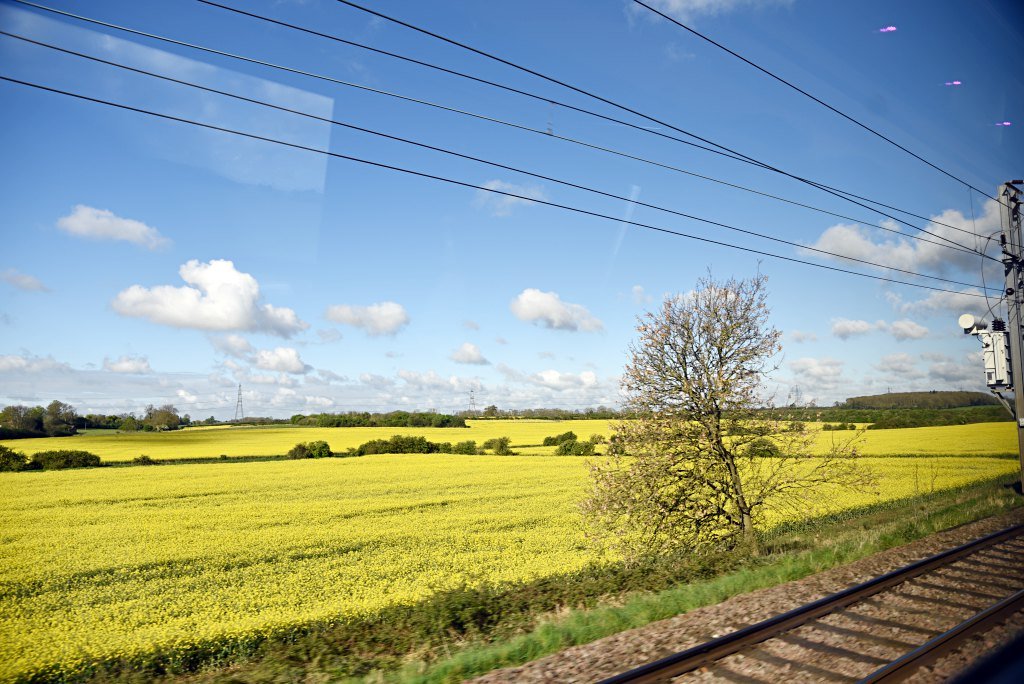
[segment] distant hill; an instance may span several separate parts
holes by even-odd
[[[836,405],[837,408],[846,409],[945,409],[966,407],[998,405],[998,400],[992,395],[979,392],[957,391],[930,391],[928,392],[912,392],[892,393],[848,398],[845,402]]]

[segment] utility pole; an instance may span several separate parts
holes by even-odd
[[[1000,202],[1000,210],[1002,233],[1003,262],[1005,271],[1005,292],[1008,309],[1008,326],[1011,380],[1014,391],[1013,415],[1017,428],[1022,489],[1024,486],[1024,354],[1024,329],[1022,315],[1024,300],[1024,253],[1022,249],[1021,203],[1023,181],[1015,180],[1002,184],[997,195]]]
[[[234,420],[237,421],[240,419],[244,419],[244,413],[242,399],[242,387],[239,383]]]

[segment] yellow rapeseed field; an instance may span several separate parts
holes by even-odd
[[[594,434],[611,435],[611,421],[599,420],[550,421],[544,420],[468,420],[469,428],[313,428],[284,426],[195,428],[163,433],[116,433],[108,431],[95,431],[72,437],[0,441],[0,443],[28,454],[49,449],[81,449],[93,452],[107,462],[128,461],[143,454],[158,460],[189,458],[216,458],[223,454],[231,457],[283,455],[298,442],[324,440],[338,453],[373,439],[387,438],[395,434],[423,436],[434,442],[475,440],[479,444],[488,439],[509,436],[514,450],[524,454],[551,454],[555,448],[540,446],[545,437],[573,430],[582,440]],[[952,426],[866,431],[856,446],[863,454],[951,454],[991,455],[1016,453],[1018,443],[1012,422]],[[851,431],[823,432],[813,423],[807,427],[816,433],[818,450],[827,450],[832,439],[845,440],[856,434]]]
[[[0,474],[0,653],[0,681],[73,672],[105,660],[146,656],[151,652],[244,642],[254,635],[280,633],[297,626],[358,620],[390,606],[416,603],[431,594],[465,584],[508,583],[570,571],[599,560],[584,544],[575,506],[587,484],[584,459],[523,456],[387,455],[347,459],[228,463]],[[887,500],[1012,472],[1017,461],[982,457],[866,459],[864,464],[881,472],[880,493],[828,498],[843,508]]]

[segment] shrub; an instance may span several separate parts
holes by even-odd
[[[747,454],[752,457],[762,458],[771,457],[777,457],[781,455],[780,447],[767,438],[756,438],[746,445]]]
[[[510,437],[501,437],[487,440],[483,443],[481,448],[485,450],[492,449],[495,455],[512,455],[512,452],[510,448]]]
[[[543,442],[543,446],[556,446],[565,442],[576,441],[578,436],[572,431],[568,431],[559,435],[544,438]]]
[[[147,455],[143,454],[135,458],[131,461],[136,465],[156,465],[159,463]]]
[[[312,458],[306,444],[299,442],[287,452],[287,457],[291,459],[299,459]]]
[[[100,457],[87,451],[75,450],[50,450],[52,451],[37,452],[32,457],[31,464],[35,464],[35,467],[45,470],[60,470],[65,469],[95,467],[101,465]]]
[[[803,432],[806,428],[805,422],[799,421],[792,421],[788,427],[788,431],[793,432]]]
[[[26,469],[28,462],[27,457],[22,453],[0,444],[0,471],[14,472]]]
[[[328,458],[334,455],[330,448],[329,444],[325,441],[319,440],[321,441],[312,441],[305,445],[311,458]]]
[[[354,450],[354,455],[381,454],[422,453],[437,453],[440,449],[440,445],[429,441],[421,436],[411,436],[395,435],[388,439],[381,439],[368,441]]]
[[[603,435],[594,433],[590,436],[589,441],[590,443],[595,445],[607,443],[607,439]]]
[[[589,441],[577,441],[574,440],[561,442],[557,447],[555,451],[555,455],[565,455],[586,456],[595,454],[595,445]]]
[[[469,440],[467,441],[459,442],[453,445],[452,450],[453,455],[454,454],[476,455],[478,452],[475,440]]]

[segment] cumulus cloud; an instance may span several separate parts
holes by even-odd
[[[122,356],[112,362],[109,358],[104,358],[103,365],[104,370],[117,373],[138,374],[153,372],[147,358],[143,356]]]
[[[885,296],[894,309],[902,313],[933,314],[953,314],[957,316],[964,313],[971,313],[981,317],[987,313],[988,307],[980,289],[971,288],[954,292],[933,292],[926,298],[914,301],[905,301],[899,294],[892,292],[887,292]],[[994,303],[998,295],[990,297]]]
[[[410,319],[404,307],[396,302],[386,301],[365,306],[335,305],[328,308],[325,314],[326,318],[334,322],[362,328],[370,335],[375,336],[396,334],[401,328],[409,323]]]
[[[0,373],[37,373],[54,370],[63,371],[70,370],[70,366],[65,363],[56,361],[52,356],[42,357],[31,355],[0,355]]]
[[[917,359],[914,357],[905,353],[899,353],[883,356],[874,367],[878,370],[890,376],[896,376],[902,379],[907,380],[920,378],[924,376],[922,372],[916,368]]]
[[[817,336],[812,332],[808,332],[795,330],[788,333],[788,336],[793,342],[800,343],[817,341]]]
[[[509,215],[517,206],[533,204],[533,200],[546,200],[547,198],[542,187],[519,185],[495,179],[485,182],[482,187],[498,192],[489,192],[485,190],[478,190],[475,201],[476,206],[488,209],[493,216],[504,217]],[[509,193],[514,196],[499,193]]]
[[[557,391],[562,391],[572,389],[596,388],[599,384],[597,376],[593,371],[584,371],[578,374],[550,369],[531,374],[522,372],[503,364],[498,366],[498,371],[508,380],[512,382],[529,384]]]
[[[457,363],[479,365],[486,365],[490,363],[482,354],[479,348],[474,344],[466,342],[451,354],[450,358]]]
[[[304,374],[313,369],[302,361],[296,349],[288,347],[277,347],[271,350],[260,350],[256,352],[253,358],[254,365],[258,368],[264,370],[295,374]]]
[[[188,285],[181,287],[167,285],[150,288],[134,285],[119,293],[112,303],[114,310],[123,315],[148,319],[153,322],[175,327],[217,331],[238,331],[261,332],[288,337],[310,326],[301,320],[292,309],[275,307],[269,304],[259,304],[260,290],[258,283],[252,275],[238,271],[231,260],[212,260],[207,263],[191,260],[179,268],[179,275]]]
[[[885,325],[884,321],[878,321],[874,323],[862,320],[855,320],[839,318],[832,320],[831,332],[835,336],[841,339],[846,340],[852,337],[864,335],[876,330],[884,329]]]
[[[96,240],[111,240],[126,241],[153,250],[169,244],[169,240],[161,235],[158,230],[139,221],[120,217],[108,210],[103,210],[79,204],[73,207],[71,214],[60,218],[57,222],[58,228],[71,235]]]
[[[920,339],[927,336],[929,332],[929,329],[909,319],[902,319],[892,323],[889,328],[891,333],[897,340],[902,341],[912,339]]]
[[[998,204],[991,199],[984,204],[982,213],[974,220],[955,210],[947,210],[937,215],[924,228],[933,235],[921,235],[923,241],[900,236],[875,236],[875,229],[856,224],[838,224],[825,230],[811,246],[818,249],[873,262],[888,267],[920,272],[946,273],[958,270],[976,273],[980,258],[973,253],[948,249],[951,240],[972,249],[976,246],[972,237],[960,231],[964,230],[981,235],[987,235],[999,229]],[[832,260],[836,258],[800,249],[802,254]],[[998,264],[994,264],[993,275],[999,277]],[[892,227],[892,222],[884,224]]]
[[[650,303],[653,299],[653,297],[647,294],[644,287],[640,285],[634,285],[631,289],[631,299],[634,304],[639,305]]]
[[[510,308],[514,315],[521,320],[535,323],[547,328],[574,331],[598,331],[603,329],[603,324],[584,307],[578,304],[563,302],[555,292],[545,292],[532,288],[527,288],[512,301]]]
[[[716,16],[740,9],[760,8],[791,4],[792,0],[646,0],[648,4],[662,12],[677,19],[682,22],[690,22],[700,16]],[[647,10],[631,3],[629,6],[632,13],[641,12],[650,14]]]
[[[831,391],[838,387],[842,378],[843,361],[827,357],[818,358],[804,357],[788,363],[791,370],[799,379],[801,383],[814,387],[820,391]]]
[[[17,289],[25,291],[49,292],[52,291],[37,278],[31,275],[22,273],[13,268],[9,268],[0,273],[0,280],[3,280]]]
[[[220,336],[211,336],[210,341],[217,350],[225,354],[238,358],[247,358],[254,350],[253,346],[242,336],[235,334]]]

